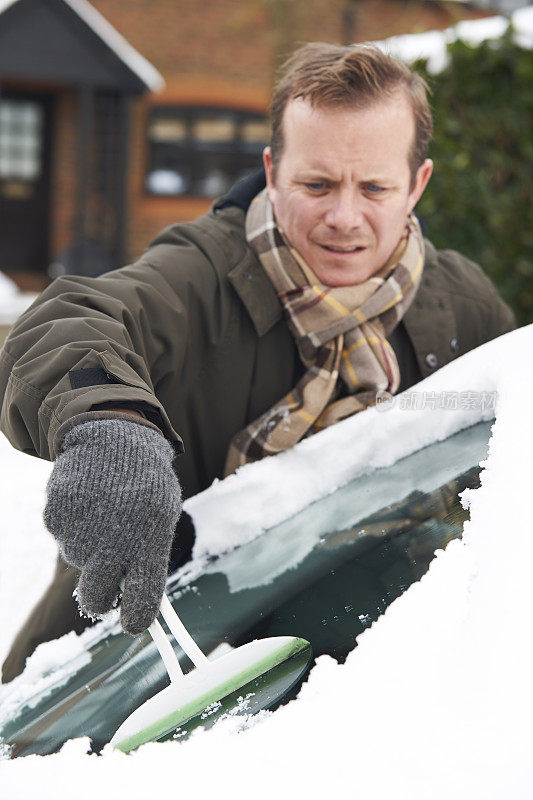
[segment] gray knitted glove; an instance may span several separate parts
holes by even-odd
[[[181,511],[181,489],[172,467],[173,450],[162,434],[137,422],[120,419],[99,419],[76,425],[64,437],[61,452],[55,462],[47,487],[47,504],[44,511],[45,525],[57,540],[64,559],[81,570],[77,596],[80,607],[91,616],[98,616],[112,609],[123,577],[125,581],[121,605],[121,624],[125,631],[135,635],[146,629],[155,618],[164,590],[174,529]]]

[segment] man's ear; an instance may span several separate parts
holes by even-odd
[[[271,148],[268,146],[263,149],[263,163],[265,171],[267,188],[269,195],[274,188],[273,169]]]
[[[409,196],[409,214],[413,210],[421,197],[429,181],[433,171],[433,161],[430,159],[426,159],[417,170],[414,186]]]

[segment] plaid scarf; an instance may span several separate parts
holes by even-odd
[[[423,238],[415,215],[409,215],[403,235],[396,249],[384,267],[362,284],[335,288],[321,284],[297,251],[288,243],[276,222],[267,191],[263,190],[252,202],[246,217],[246,234],[249,245],[256,254],[277,292],[289,327],[295,339],[300,357],[307,370],[292,391],[233,438],[226,458],[225,475],[234,472],[239,466],[288,449],[306,436],[354,414],[375,403],[377,392],[384,391],[394,394],[400,385],[400,372],[395,354],[387,339],[412,302],[421,278],[424,260]]]

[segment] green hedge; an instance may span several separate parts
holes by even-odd
[[[417,210],[426,225],[427,235],[437,247],[457,249],[479,263],[497,286],[502,296],[514,309],[519,325],[533,321],[533,51],[523,49],[514,44],[510,31],[498,42],[485,42],[475,48],[458,40],[449,46],[450,62],[446,70],[435,76],[427,75],[424,63],[415,65],[431,86],[436,135],[429,152],[435,163],[434,174]]]

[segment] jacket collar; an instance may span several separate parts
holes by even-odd
[[[264,336],[282,317],[282,308],[274,288],[255,254],[247,247],[244,256],[236,266],[228,273],[228,278],[247,310],[251,318],[258,336]]]

